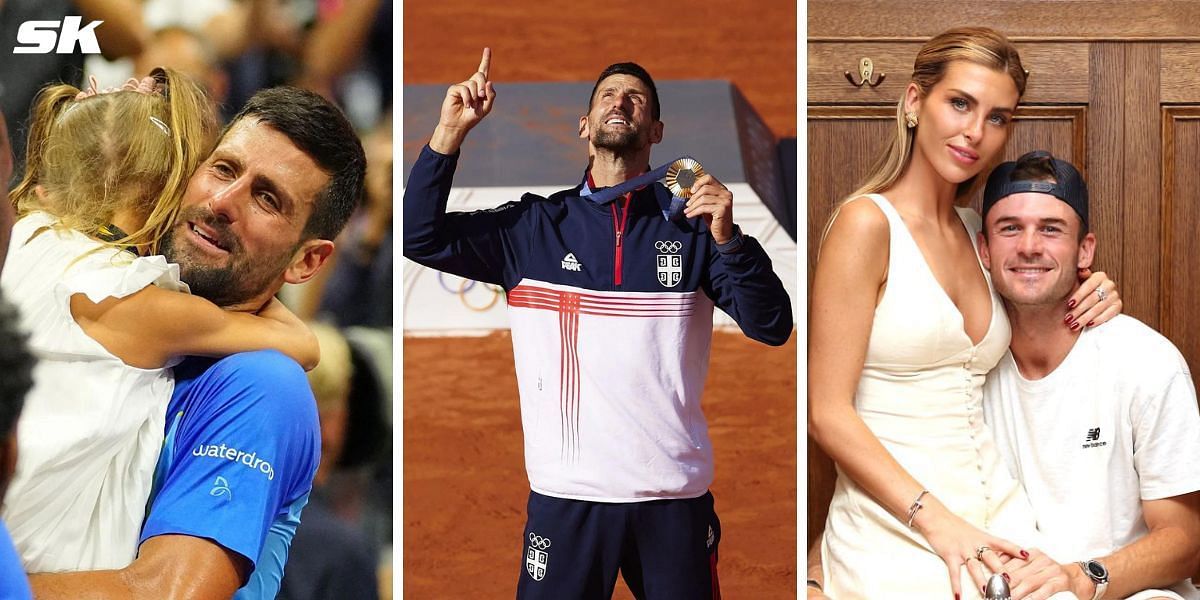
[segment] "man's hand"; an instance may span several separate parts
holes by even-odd
[[[692,185],[692,194],[685,205],[684,215],[688,218],[703,215],[709,230],[716,243],[724,244],[730,241],[733,236],[732,193],[716,179],[709,174],[705,174]]]
[[[1015,558],[1008,561],[1000,568],[993,568],[993,572],[1004,573],[1010,577],[1011,598],[1018,599],[1044,600],[1055,593],[1067,591],[1074,593],[1079,599],[1090,599],[1094,594],[1094,584],[1076,564],[1059,564],[1038,549],[1028,549],[1028,559]]]
[[[478,70],[467,80],[449,87],[442,106],[438,125],[429,144],[431,149],[443,154],[452,154],[456,152],[469,131],[476,125],[490,112],[496,95],[493,84],[488,78],[491,56],[491,48],[484,48]]]

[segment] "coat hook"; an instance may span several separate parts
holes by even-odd
[[[856,83],[853,76],[849,71],[843,72],[846,78],[853,86],[860,87],[865,84],[873,88],[881,84],[887,75],[881,72],[873,83],[871,79],[873,71],[873,63],[870,58],[864,57],[859,61],[859,70],[860,80]]]

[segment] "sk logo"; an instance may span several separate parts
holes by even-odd
[[[213,487],[210,491],[210,496],[214,496],[217,497],[226,496],[228,500],[232,500],[232,492],[226,479],[221,476],[217,476],[214,482]]]
[[[526,553],[525,562],[526,570],[535,581],[541,581],[545,576],[547,568],[548,558],[548,553],[544,551],[551,546],[551,541],[547,538],[542,537],[533,532],[529,532],[529,536],[530,543]]]
[[[66,16],[61,22],[61,32],[59,31],[60,21],[26,21],[21,24],[17,33],[18,44],[13,49],[13,54],[48,54],[52,52],[59,54],[72,54],[77,46],[82,54],[99,54],[100,50],[95,29],[105,21],[94,21],[81,28],[82,16]]]
[[[657,254],[657,276],[660,283],[665,287],[675,287],[682,279],[682,256],[678,254],[682,245],[679,241],[657,241],[654,246],[661,254]]]

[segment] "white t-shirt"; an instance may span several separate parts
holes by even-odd
[[[177,267],[160,256],[140,257],[103,245],[78,232],[55,226],[55,218],[36,211],[14,224],[7,260],[0,276],[0,290],[19,309],[21,328],[29,334],[28,345],[38,361],[33,372],[34,382],[17,425],[19,454],[16,473],[8,488],[2,512],[27,572],[47,572],[122,568],[131,562],[135,554],[155,465],[163,442],[165,411],[174,386],[170,368],[140,369],[127,365],[82,331],[70,313],[70,297],[81,292],[94,302],[127,296],[150,285],[186,292]]]
[[[999,452],[1027,492],[1045,538],[1043,550],[1060,562],[1090,559],[1106,555],[1148,533],[1140,502],[1171,497],[1200,489],[1200,411],[1188,366],[1171,341],[1134,318],[1122,315],[1101,326],[1084,331],[1062,363],[1046,377],[1031,382],[1020,374],[1010,351],[986,378],[984,416],[992,429]],[[1200,593],[1187,581],[1169,588],[1187,599],[1200,599]]]

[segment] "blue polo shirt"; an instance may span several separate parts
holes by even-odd
[[[166,437],[154,477],[149,509],[140,542],[159,535],[178,534],[206,538],[246,558],[254,567],[253,574],[233,598],[243,600],[275,598],[281,581],[289,547],[307,500],[320,456],[320,431],[315,401],[304,373],[298,364],[277,351],[240,353],[217,361],[193,358],[175,368],[176,386],[168,408]]]
[[[28,580],[7,529],[2,520],[0,520],[0,600],[32,600],[32,595]]]

